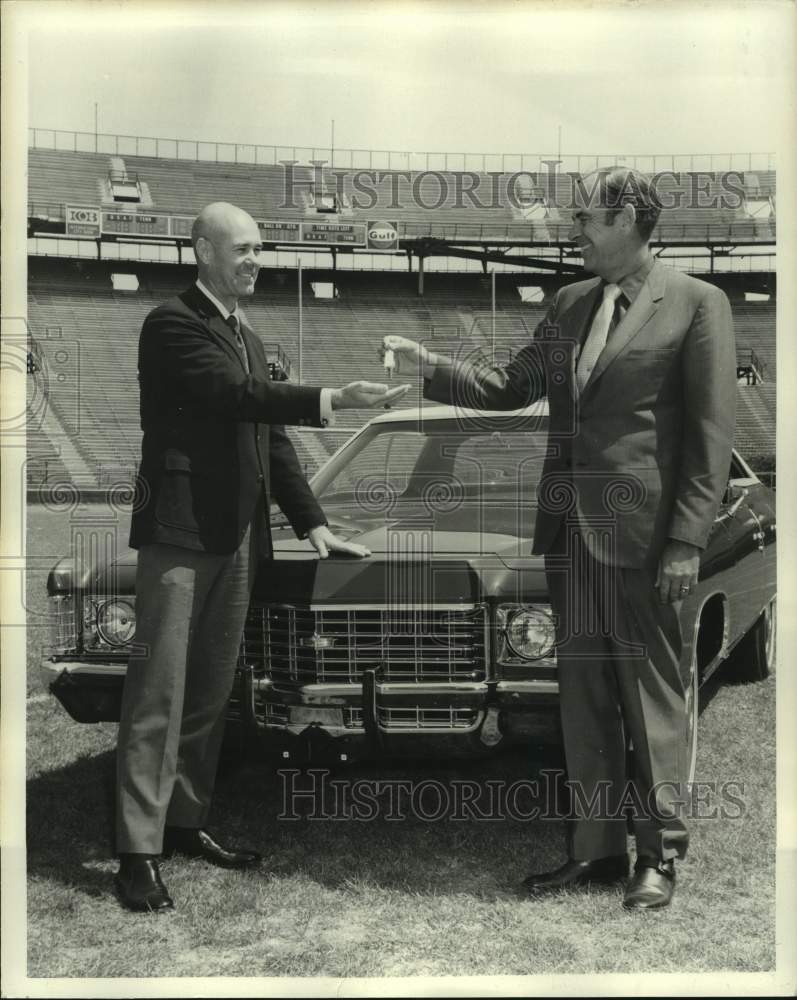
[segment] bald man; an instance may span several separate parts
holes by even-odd
[[[336,409],[389,405],[407,389],[357,381],[334,391],[271,381],[262,344],[248,326],[238,301],[254,293],[261,242],[258,226],[247,213],[228,203],[213,203],[200,212],[191,233],[199,273],[195,286],[151,312],[143,324],[139,347],[140,410],[144,440],[129,544],[138,550],[136,650],[130,658],[123,696],[117,756],[117,848],[121,864],[114,883],[122,904],[136,911],[157,912],[174,908],[159,871],[158,857],[177,853],[229,868],[249,868],[260,863],[257,852],[223,846],[206,830],[225,717],[257,563],[272,553],[268,519],[271,499],[278,503],[299,538],[307,537],[322,559],[335,552],[366,558],[369,550],[334,536],[308,486],[291,443],[281,425],[325,426]]]

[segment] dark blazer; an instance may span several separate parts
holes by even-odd
[[[609,339],[579,400],[575,384],[576,347],[582,342],[602,291],[602,280],[594,278],[560,288],[533,338],[505,369],[481,370],[457,363],[440,365],[426,386],[427,398],[487,409],[509,409],[525,406],[547,394],[550,414],[549,444],[540,485],[533,552],[543,553],[549,550],[566,512],[576,507],[581,522],[599,530],[611,527],[615,546],[611,562],[626,567],[655,566],[668,537],[704,547],[727,481],[734,429],[736,397],[736,356],[728,297],[716,287],[655,263],[639,293]]]
[[[142,454],[129,542],[133,549],[155,541],[224,555],[237,549],[254,514],[261,554],[268,555],[271,549],[267,517],[272,497],[277,502],[301,538],[312,527],[325,523],[324,515],[309,488],[294,449],[281,424],[320,425],[320,389],[271,381],[262,344],[250,329],[242,327],[251,373],[247,374],[233,334],[214,305],[195,286],[152,311],[144,321],[139,344],[140,413],[143,433]]]

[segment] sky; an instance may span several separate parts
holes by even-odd
[[[31,126],[93,132],[96,101],[100,132],[276,145],[330,145],[331,119],[335,122],[335,147],[458,152],[556,152],[560,136],[563,153],[771,152],[776,144],[786,84],[793,72],[793,40],[783,24],[784,4],[665,4],[435,3],[230,3],[100,2],[88,6],[73,2],[56,4],[30,23],[28,121]]]

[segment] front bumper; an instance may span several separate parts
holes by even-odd
[[[46,687],[51,691],[73,719],[82,723],[119,722],[122,693],[126,668],[126,663],[91,662],[60,659],[44,659],[40,665],[41,678]]]
[[[229,704],[228,721],[239,723],[247,736],[285,757],[305,756],[308,745],[342,759],[383,755],[421,756],[433,752],[448,756],[482,756],[510,743],[554,743],[559,741],[558,686],[554,679],[421,683],[382,682],[378,670],[365,670],[362,683],[309,683],[293,685],[278,684],[246,667],[238,670]],[[75,660],[44,660],[41,671],[48,687],[76,722],[118,721],[126,666],[122,663],[91,663]]]
[[[319,756],[331,755],[343,760],[369,756],[425,756],[431,753],[447,757],[485,756],[510,743],[552,744],[560,742],[557,683],[548,680],[426,684],[408,684],[380,682],[377,671],[366,671],[362,684],[309,684],[293,689],[281,688],[267,679],[242,672],[239,677],[239,712],[248,729],[262,735],[284,757],[307,756],[308,745]]]

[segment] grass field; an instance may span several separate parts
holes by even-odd
[[[520,975],[537,973],[759,971],[774,969],[775,749],[775,678],[750,687],[718,686],[703,715],[697,779],[716,783],[735,782],[741,810],[720,793],[708,797],[702,812],[723,804],[740,817],[705,816],[691,820],[692,845],[688,860],[679,867],[676,898],[670,910],[648,914],[625,914],[619,889],[532,901],[518,896],[517,885],[526,873],[558,864],[564,857],[564,824],[560,821],[454,819],[450,813],[434,823],[408,812],[401,822],[381,816],[369,822],[313,818],[281,819],[284,778],[263,761],[224,771],[219,780],[211,827],[262,848],[267,864],[257,874],[226,872],[189,859],[164,862],[161,870],[178,908],[159,917],[133,915],[122,910],[112,894],[112,814],[114,725],[80,726],[42,688],[35,669],[47,634],[36,626],[29,631],[28,772],[28,975],[35,977]],[[337,779],[436,779],[451,792],[459,779],[516,781],[532,778],[545,761],[516,753],[473,765],[447,765],[434,761],[401,765],[360,764],[334,774]],[[35,508],[29,512],[29,612],[33,623],[43,621],[46,566],[69,549],[73,518]],[[126,537],[126,518],[117,523],[121,543]]]

